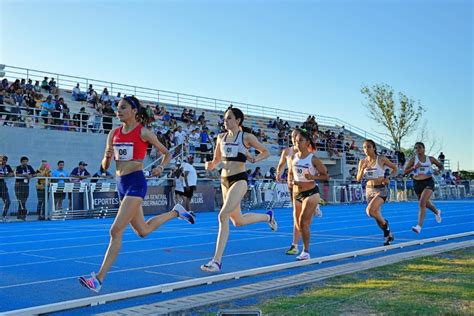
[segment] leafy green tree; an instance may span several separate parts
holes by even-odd
[[[401,149],[401,143],[403,139],[413,133],[425,110],[420,103],[408,97],[402,92],[398,92],[398,100],[394,100],[394,91],[392,87],[386,84],[375,84],[370,88],[364,85],[361,89],[361,93],[365,95],[366,101],[365,105],[369,111],[369,116],[380,125],[386,128],[394,144],[394,149],[400,151]]]

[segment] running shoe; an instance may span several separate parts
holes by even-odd
[[[412,231],[418,234],[420,233],[422,228],[418,225],[412,227]]]
[[[442,221],[441,214],[441,210],[438,210],[438,213],[435,215],[435,219],[437,223],[441,223]]]
[[[177,204],[173,207],[173,211],[174,211],[178,214],[178,218],[184,220],[185,220],[191,224],[194,224],[195,222],[195,217],[194,213],[186,211],[186,210],[181,204]]]
[[[323,213],[320,208],[320,206],[318,203],[315,209],[315,214],[313,214],[317,217],[321,217],[319,218],[323,217]]]
[[[274,211],[272,210],[271,210],[266,213],[270,218],[269,222],[268,220],[268,224],[273,232],[277,231],[278,227],[278,225],[275,219],[274,215]]]
[[[394,242],[394,237],[392,233],[389,233],[387,237],[386,235],[384,238],[384,246],[390,245],[393,240]]]
[[[310,259],[310,254],[307,252],[306,252],[303,250],[300,255],[295,258],[300,261],[301,261]]]
[[[216,260],[212,259],[207,264],[201,265],[200,269],[206,272],[220,272],[221,270],[221,263],[217,262]]]
[[[97,293],[100,291],[102,284],[97,278],[94,272],[92,272],[90,277],[79,277],[79,279],[78,279],[81,285]]]
[[[289,249],[286,251],[286,255],[294,255],[298,254],[299,250],[297,246],[293,245],[291,245]]]

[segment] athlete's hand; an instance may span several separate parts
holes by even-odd
[[[254,156],[250,156],[249,154],[248,158],[249,162],[254,163],[256,162],[256,158]]]
[[[113,148],[110,148],[110,147],[106,149],[104,156],[107,159],[111,159],[113,157],[114,153],[114,152]]]
[[[383,185],[389,185],[390,181],[390,178],[384,178],[382,182]]]
[[[420,168],[421,167],[421,163],[419,161],[416,165],[415,164],[413,168],[416,169]]]
[[[215,167],[213,162],[211,161],[206,161],[205,164],[205,169],[210,171],[214,170]]]
[[[313,176],[311,174],[307,173],[304,175],[307,180],[313,180]]]
[[[368,161],[365,159],[364,158],[361,162],[361,169],[364,170],[365,170],[368,164]]]
[[[162,172],[162,168],[160,167],[156,167],[158,168],[154,168],[151,173],[151,175],[155,177],[159,177],[160,176]]]
[[[276,181],[278,182],[282,182],[281,176],[283,175],[281,173],[277,173],[276,177]]]

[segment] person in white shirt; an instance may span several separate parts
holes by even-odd
[[[186,132],[183,131],[181,127],[182,126],[178,126],[177,130],[174,134],[175,139],[175,143],[176,145],[180,145],[184,144],[186,137]]]
[[[200,144],[200,133],[199,128],[195,128],[192,132],[189,137],[190,151],[191,154],[194,154],[196,150],[196,148],[199,148]]]
[[[197,181],[197,174],[196,169],[192,166],[193,160],[193,156],[188,156],[188,162],[183,162],[181,167],[183,171],[184,198],[184,205],[187,211],[191,211],[191,200],[196,189]]]

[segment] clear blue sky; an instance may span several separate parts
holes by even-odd
[[[425,116],[433,138],[443,144],[443,151],[454,167],[459,160],[461,168],[474,170],[473,153],[473,1],[465,0],[426,1],[413,0],[407,1],[178,1],[18,1],[2,0],[0,4],[1,42],[0,63],[92,78],[287,109],[297,109],[306,112],[336,117],[372,132],[382,132],[367,116],[360,90],[361,85],[383,82],[421,102],[427,109]],[[410,147],[417,137],[416,132],[402,144]]]

